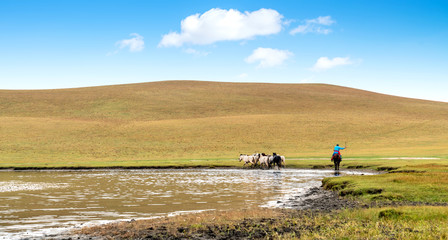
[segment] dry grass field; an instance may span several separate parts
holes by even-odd
[[[345,157],[399,157],[408,156],[448,158],[448,103],[434,102],[396,97],[343,87],[319,84],[286,84],[228,83],[193,81],[164,81],[160,82],[72,89],[44,90],[0,90],[0,167],[17,167],[32,166],[36,167],[67,166],[119,166],[188,165],[197,160],[202,164],[211,161],[232,164],[240,153],[267,152],[277,152],[292,158],[307,158],[328,157],[335,143],[348,143],[348,149],[343,151]]]

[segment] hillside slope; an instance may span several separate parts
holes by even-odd
[[[72,89],[20,91],[0,90],[0,166],[41,165],[86,165],[108,163],[117,163],[164,159],[206,159],[235,158],[239,153],[266,152],[276,152],[295,157],[328,157],[334,144],[348,142],[347,156],[448,156],[448,103],[443,103],[403,98],[385,95],[349,88],[319,84],[286,84],[230,83],[191,81],[165,81],[148,83]]]

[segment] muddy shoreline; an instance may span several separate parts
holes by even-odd
[[[362,204],[359,202],[350,200],[340,197],[337,192],[325,190],[321,187],[315,187],[310,189],[303,195],[296,195],[291,197],[283,202],[279,202],[279,208],[283,208],[299,210],[306,210],[328,212],[348,208],[355,208],[360,206]]]

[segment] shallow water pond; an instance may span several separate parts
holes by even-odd
[[[335,175],[333,170],[313,170],[283,169],[281,171],[267,170],[211,169],[182,169],[180,170],[100,170],[78,171],[0,171],[0,239],[16,239],[42,236],[85,224],[102,223],[109,221],[137,219],[216,209],[240,209],[255,206],[273,206],[279,200],[291,194],[300,194],[312,187],[320,186],[322,178]],[[367,174],[360,171],[341,171],[341,175],[352,174]]]

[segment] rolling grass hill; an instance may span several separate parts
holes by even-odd
[[[276,152],[291,157],[329,157],[335,144],[347,144],[349,148],[343,152],[345,157],[399,157],[408,156],[448,158],[448,103],[402,98],[337,86],[318,84],[285,84],[229,83],[194,81],[165,81],[147,83],[71,89],[45,90],[0,90],[0,167],[19,166],[122,166],[163,165],[175,160],[214,159],[236,159],[240,153],[264,152],[269,153]]]

